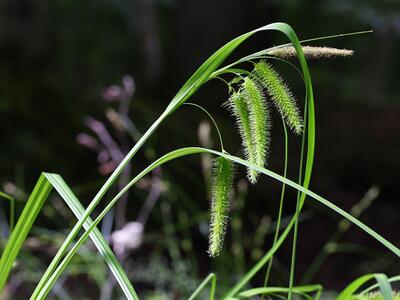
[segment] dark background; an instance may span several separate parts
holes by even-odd
[[[398,190],[400,182],[400,84],[400,2],[395,0],[358,1],[354,0],[298,1],[250,1],[98,0],[94,1],[60,0],[49,1],[1,0],[0,5],[0,183],[20,179],[21,187],[29,193],[42,170],[60,173],[72,187],[99,178],[95,154],[75,143],[76,134],[86,130],[81,118],[89,114],[101,119],[106,105],[101,99],[101,89],[112,84],[119,84],[123,75],[132,74],[137,88],[129,115],[141,131],[146,130],[166,106],[180,87],[204,60],[226,42],[240,34],[271,22],[282,21],[291,24],[301,39],[371,29],[373,33],[322,41],[312,44],[347,48],[355,51],[354,57],[309,62],[315,90],[317,134],[315,165],[311,189],[344,208],[349,210],[373,184],[381,188],[380,196],[360,218],[400,247],[399,230],[400,226]],[[363,273],[382,271],[393,275],[399,271],[398,264],[387,265],[356,254],[336,254],[331,257],[318,274],[317,281],[330,288],[339,289],[348,281]],[[298,274],[302,273],[336,226],[339,218],[323,207],[310,203],[314,216],[300,227]],[[205,116],[193,109],[183,108],[164,124],[156,137],[158,154],[182,146],[197,145],[197,125]],[[232,130],[232,119],[220,106],[227,96],[227,89],[218,81],[203,87],[191,100],[207,108],[218,121],[229,149],[235,152],[239,147],[238,137]],[[260,211],[275,215],[276,203],[271,201],[279,190],[279,184],[263,178],[259,185],[250,189],[242,222],[251,222],[251,216]],[[240,48],[235,56],[250,53],[286,41],[280,33],[262,33]],[[276,125],[273,130],[270,168],[280,172],[282,165],[282,136],[280,127]],[[346,240],[367,245],[386,257],[387,251],[360,230],[352,228],[346,236]],[[282,71],[300,100],[303,91],[297,74],[282,66]],[[193,199],[207,210],[204,194],[193,193]],[[290,243],[282,251],[282,261],[289,263]],[[193,171],[200,172],[198,160],[188,160]],[[186,185],[187,192],[200,188]],[[297,171],[293,169],[288,171],[293,179]],[[288,204],[288,214],[295,207]],[[136,171],[143,164],[138,160]],[[210,270],[205,267],[201,274]]]

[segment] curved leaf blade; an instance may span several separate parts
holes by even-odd
[[[76,196],[62,178],[56,174],[42,173],[37,182],[12,233],[0,260],[0,291],[3,289],[10,272],[20,250],[29,232],[52,188],[54,187],[78,219],[81,217],[85,210]],[[89,235],[108,265],[122,289],[127,299],[137,300],[138,297],[126,274],[112,251],[109,247],[107,242],[97,228],[93,228],[93,232]],[[88,228],[94,223],[89,217],[84,224],[85,228]]]

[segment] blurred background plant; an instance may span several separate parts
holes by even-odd
[[[40,172],[44,170],[61,173],[81,199],[89,199],[146,128],[152,123],[179,87],[199,64],[220,45],[238,34],[272,21],[281,20],[291,24],[302,38],[369,29],[374,29],[374,34],[327,41],[325,45],[353,49],[356,53],[350,60],[310,62],[317,98],[317,148],[312,189],[325,195],[339,205],[360,215],[364,221],[397,245],[400,241],[395,228],[399,228],[397,189],[399,185],[400,88],[398,84],[400,62],[397,53],[400,46],[400,5],[398,1],[266,1],[209,1],[144,0],[50,1],[5,0],[0,2],[0,110],[2,146],[0,150],[0,189],[12,197],[18,215]],[[127,195],[104,220],[100,228],[140,292],[147,298],[185,298],[210,270],[215,270],[221,284],[229,285],[257,260],[272,243],[280,186],[272,180],[262,179],[259,185],[249,188],[241,173],[233,202],[231,221],[223,254],[213,261],[207,257],[208,199],[211,158],[204,154],[200,160],[183,159],[155,171]],[[360,231],[349,228],[320,205],[309,202],[301,217],[297,281],[317,281],[329,289],[337,290],[356,277],[371,270],[394,274],[399,270],[392,257],[383,255],[378,245]],[[46,205],[20,257],[7,288],[16,299],[25,299],[75,218],[55,195]],[[115,188],[120,189],[132,174],[166,151],[198,143],[209,148],[216,140],[215,133],[202,111],[184,108],[166,123],[127,169]],[[93,245],[86,243],[51,296],[62,299],[91,298],[111,299],[118,294],[111,276],[99,255],[93,255]],[[212,83],[195,95],[218,121],[228,149],[239,149],[239,141],[228,114],[216,104],[227,98],[225,86]],[[290,242],[275,257],[271,280],[275,284],[286,284],[290,256]],[[273,129],[274,142],[271,151],[270,168],[280,171],[283,167],[283,143],[279,126]],[[0,197],[0,235],[3,244],[9,233],[11,202]],[[241,48],[245,52],[284,42],[279,36],[268,34]],[[283,65],[277,65],[296,91],[302,91],[301,82]],[[293,205],[288,205],[286,216],[295,209]],[[289,160],[296,159],[297,152],[291,151]],[[289,177],[294,177],[296,169],[289,170]]]

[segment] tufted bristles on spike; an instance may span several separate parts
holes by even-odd
[[[254,74],[260,81],[263,86],[267,91],[273,102],[285,120],[287,124],[296,134],[300,134],[302,132],[303,122],[298,108],[295,100],[291,92],[288,87],[283,81],[283,80],[275,70],[269,64],[264,61],[260,61],[254,65]]]
[[[265,165],[270,139],[269,128],[270,130],[270,121],[268,107],[265,100],[262,87],[251,77],[241,78],[238,80],[243,80],[239,92],[234,91],[231,95],[229,100],[226,105],[236,118],[237,126],[242,139],[242,144],[245,157],[251,163],[261,167]],[[259,174],[255,169],[248,168],[247,173],[247,177],[252,184],[256,184]]]
[[[245,77],[242,87],[242,91],[246,101],[250,116],[250,125],[256,164],[258,166],[263,167],[265,163],[268,151],[270,140],[270,122],[269,113],[262,89],[256,81],[249,77]]]
[[[302,49],[304,54],[307,59],[318,59],[322,58],[343,57],[352,56],[354,52],[351,50],[326,47],[303,46]],[[286,46],[284,47],[279,47],[272,49],[268,51],[268,55],[272,55],[276,57],[287,59],[288,58],[296,57],[297,55],[295,48],[292,46]]]
[[[246,159],[251,163],[256,164],[255,155],[255,151],[252,136],[250,122],[250,116],[248,108],[243,93],[234,91],[231,95],[227,106],[228,108],[236,118],[236,124],[240,134],[242,141],[243,151]],[[258,174],[255,170],[248,168],[247,171],[247,176],[250,182],[254,184],[257,180]]]
[[[209,246],[208,252],[211,257],[215,257],[219,255],[222,247],[228,219],[233,178],[233,162],[223,157],[218,157],[215,162],[212,196],[211,207],[211,219],[210,223]]]

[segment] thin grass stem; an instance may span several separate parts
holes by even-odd
[[[11,196],[7,194],[0,191],[0,197],[5,199],[9,201],[10,203],[9,222],[9,234],[11,235],[12,232],[14,228],[15,222],[15,199]]]
[[[230,69],[235,66],[242,63],[252,60],[261,58],[266,55],[273,50],[274,50],[292,45],[292,43],[286,43],[281,45],[272,47],[253,53],[242,58],[224,67],[213,72],[210,77],[209,80],[218,76],[224,73],[226,69]],[[362,31],[340,34],[338,34],[327,36],[312,38],[298,41],[302,44],[321,40],[331,39],[340,37],[344,37],[357,35],[371,33],[374,31],[372,30],[365,30],[367,31]]]
[[[273,247],[276,244],[279,234],[281,223],[283,207],[284,198],[286,185],[285,186],[285,183],[282,184],[280,201],[278,214],[276,226],[273,243]],[[282,124],[284,132],[284,164],[283,177],[287,177],[288,154],[288,134],[285,122],[282,116]],[[273,261],[273,256],[272,256],[267,267],[264,282],[264,287],[266,287],[268,283],[269,278],[272,265]],[[263,300],[264,298],[264,294],[262,298]]]
[[[163,121],[168,115],[168,111],[165,111],[151,126],[148,130],[139,140],[110,176],[98,192],[86,209],[84,213],[70,232],[55,256],[39,282],[36,287],[30,299],[39,299],[38,295],[46,284],[48,283],[51,276],[56,269],[63,256],[75,237],[76,236],[91,213],[118,177],[125,167],[134,156],[136,153]]]
[[[218,126],[215,120],[209,112],[204,108],[200,105],[194,103],[188,102],[187,102],[183,104],[196,107],[200,109],[209,117],[212,122],[213,123],[218,135],[220,143],[221,148],[221,152],[224,152],[225,150],[224,148],[222,136]]]
[[[295,267],[295,260],[297,239],[298,225],[298,215],[305,200],[305,195],[298,190],[297,194],[296,205],[296,212],[293,219],[294,221],[294,228],[293,239],[291,260],[291,264],[289,282],[289,289],[288,300],[291,300],[294,277]],[[307,122],[308,112],[308,98],[306,93],[305,99],[304,112],[304,125],[305,127],[302,136],[300,159],[299,167],[298,184],[301,184],[303,180],[303,163],[308,163],[304,161],[304,156],[306,149],[306,134],[308,130],[309,123]],[[315,136],[315,126],[313,126],[314,134]],[[313,118],[316,118],[313,113]],[[315,124],[315,120],[314,121],[313,125]]]
[[[292,246],[291,265],[290,270],[289,287],[288,300],[291,300],[292,298],[294,282],[294,278],[296,259],[297,240],[298,234],[298,216],[300,212],[300,201],[301,200],[297,199],[296,204],[296,211],[294,217],[295,221],[294,225],[293,240]]]
[[[209,300],[214,300],[216,287],[216,276],[214,273],[210,273],[202,282],[191,295],[188,299],[189,300],[194,300],[200,293],[208,283],[209,282],[211,282],[210,292],[209,296]]]

